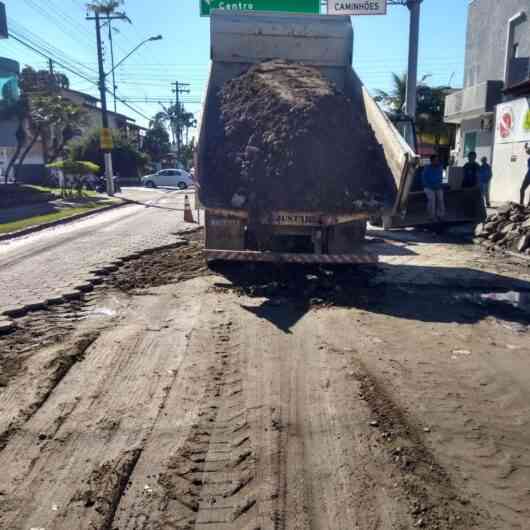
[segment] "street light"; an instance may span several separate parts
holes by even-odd
[[[148,38],[141,42],[130,52],[115,65],[109,72],[105,74],[105,77],[107,77],[113,73],[119,66],[133,54],[141,47],[145,44],[149,42],[158,41],[163,39],[163,35],[156,35],[158,36],[153,36]]]
[[[162,35],[151,37],[143,41],[128,54],[115,66],[107,73],[104,72],[104,68],[101,33],[101,21],[100,12],[96,10],[94,17],[87,17],[87,20],[95,20],[97,44],[99,79],[99,86],[101,102],[102,119],[101,142],[101,148],[104,153],[105,171],[107,186],[107,192],[109,196],[114,195],[114,189],[112,159],[112,138],[109,123],[106,92],[107,94],[106,78],[111,74],[128,58],[142,46],[148,42],[162,40]],[[126,16],[120,13],[115,15],[106,17],[108,22],[115,19],[122,19]]]

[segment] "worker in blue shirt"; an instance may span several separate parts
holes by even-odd
[[[491,207],[490,200],[490,185],[492,177],[492,169],[488,162],[487,157],[481,157],[481,164],[478,171],[479,181],[482,196],[484,200],[487,207]]]
[[[443,180],[443,167],[437,154],[430,157],[430,164],[423,168],[422,176],[422,180],[424,191],[427,197],[428,205],[428,212],[431,219],[434,220],[445,218],[445,209],[444,196],[442,184]]]
[[[527,162],[527,172],[522,184],[520,191],[520,203],[523,207],[524,205],[525,194],[528,187],[530,187],[530,158],[529,158]],[[525,145],[525,150],[528,156],[530,157],[530,147],[527,142]],[[530,199],[527,205],[530,206]]]

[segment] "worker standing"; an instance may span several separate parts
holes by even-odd
[[[492,177],[492,169],[488,161],[487,157],[482,157],[481,162],[479,169],[479,180],[482,196],[484,200],[487,207],[491,207],[490,198],[490,185]]]
[[[478,186],[479,182],[479,171],[480,167],[478,163],[476,162],[477,156],[476,152],[472,151],[468,153],[468,162],[464,165],[463,170],[463,177],[462,188],[472,188]]]
[[[422,180],[424,191],[427,197],[428,205],[428,211],[429,215],[432,220],[441,219],[445,218],[445,206],[443,190],[443,167],[437,154],[430,157],[430,164],[423,169],[422,176]]]
[[[527,163],[527,172],[523,181],[520,191],[520,203],[523,207],[524,205],[525,194],[528,187],[530,187],[530,146],[526,142],[525,147],[526,154],[529,156]],[[530,207],[530,199],[528,204]]]

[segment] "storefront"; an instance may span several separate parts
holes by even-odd
[[[497,105],[496,111],[495,138],[493,156],[493,178],[491,188],[491,197],[493,201],[519,201],[519,191],[524,177],[528,169],[528,156],[525,150],[525,144],[530,142],[530,97],[522,97]]]

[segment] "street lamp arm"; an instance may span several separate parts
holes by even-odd
[[[148,42],[160,40],[162,40],[162,35],[159,35],[155,37],[151,37],[141,42],[130,52],[117,63],[112,70],[111,70],[105,74],[105,77],[108,77],[110,75],[121,65],[133,54],[141,47]]]

